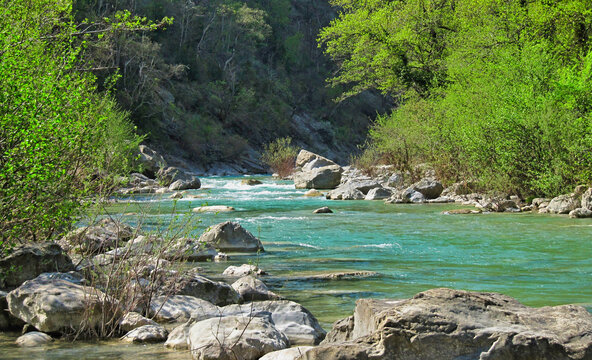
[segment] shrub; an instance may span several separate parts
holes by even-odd
[[[291,145],[292,138],[289,137],[279,138],[264,146],[264,151],[260,159],[282,178],[286,177],[293,173],[295,164],[295,161],[298,150],[295,146]]]

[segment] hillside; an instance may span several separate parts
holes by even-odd
[[[263,170],[258,166],[258,152],[263,145],[279,137],[291,136],[296,144],[346,163],[364,141],[372,119],[388,107],[384,97],[375,92],[367,92],[340,103],[334,101],[344,89],[328,87],[326,81],[336,69],[318,46],[317,39],[320,28],[326,26],[337,14],[327,1],[297,0],[259,0],[242,2],[227,0],[203,1],[155,1],[76,1],[75,8],[78,20],[90,24],[101,22],[104,17],[116,17],[124,11],[156,21],[164,17],[173,17],[172,25],[150,32],[122,32],[88,47],[86,55],[92,62],[98,78],[115,85],[115,95],[120,105],[131,112],[132,119],[149,144],[165,153],[184,160],[196,169],[221,168],[225,164],[251,172]]]

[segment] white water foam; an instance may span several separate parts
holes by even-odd
[[[401,248],[402,247],[398,244],[387,243],[383,243],[381,244],[367,244],[354,246],[354,248],[357,248],[361,247],[366,248],[391,248],[395,246],[396,246],[399,248]]]
[[[308,248],[319,249],[319,250],[323,248],[314,245],[303,243],[298,243],[298,246],[304,247]]]

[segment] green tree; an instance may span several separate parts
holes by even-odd
[[[0,6],[0,249],[28,241],[40,241],[50,239],[68,227],[87,201],[87,197],[96,193],[106,194],[114,182],[115,176],[129,169],[132,153],[140,139],[135,135],[126,113],[119,109],[109,95],[96,93],[95,77],[84,68],[88,65],[80,61],[84,46],[84,36],[71,17],[71,2],[42,0],[2,0]]]

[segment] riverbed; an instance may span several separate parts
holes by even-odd
[[[230,254],[229,262],[193,264],[202,267],[206,276],[222,280],[221,273],[227,266],[254,263],[270,274],[262,278],[274,292],[302,304],[316,316],[325,329],[329,330],[332,322],[351,314],[358,298],[406,298],[426,289],[441,287],[469,290],[499,292],[509,295],[530,306],[579,304],[592,311],[592,220],[531,213],[488,213],[476,215],[444,215],[443,211],[463,207],[456,204],[385,204],[381,201],[332,201],[319,197],[307,197],[289,181],[278,181],[268,177],[254,177],[264,184],[252,186],[241,184],[243,177],[202,178],[202,189],[187,191],[183,199],[173,200],[166,195],[146,195],[121,198],[106,210],[132,225],[141,221],[143,228],[163,230],[172,221],[187,222],[193,235],[198,236],[210,225],[229,220],[237,222],[262,240],[265,251],[259,254]],[[119,345],[115,342],[76,345],[59,343],[45,351],[32,354],[27,350],[18,350],[9,344],[14,335],[0,335],[0,355],[10,349],[15,358],[81,358],[108,359],[155,358],[189,358],[189,354],[165,351],[161,345]],[[371,271],[375,276],[327,281],[309,278],[315,275],[338,272]],[[191,209],[204,205],[225,205],[235,207],[235,212],[194,214]],[[313,209],[329,205],[334,214],[312,214]]]

